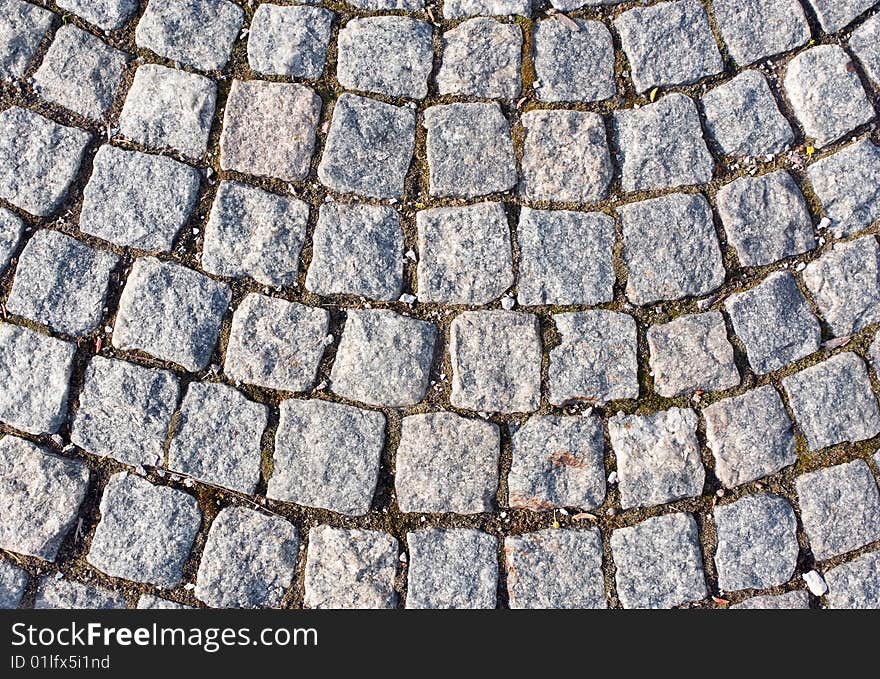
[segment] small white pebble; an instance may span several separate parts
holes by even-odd
[[[415,296],[408,293],[405,293],[400,296],[399,301],[403,303],[408,305],[412,305],[416,300]]]
[[[817,228],[820,230],[823,230],[829,227],[831,223],[831,220],[827,217],[823,217],[821,221],[819,223]]]
[[[405,256],[407,258],[414,262],[417,261],[416,253],[411,249],[410,249],[406,251]]]
[[[184,589],[188,591],[191,591],[195,589],[195,584],[192,583],[188,583],[184,585]]]
[[[815,570],[804,573],[803,578],[810,592],[816,596],[823,596],[828,590],[827,584],[821,574]]]
[[[515,302],[513,298],[509,296],[506,296],[501,299],[501,304],[502,308],[509,311],[513,309],[515,305]]]
[[[618,480],[618,474],[616,471],[612,471],[609,475],[607,479],[607,481],[609,485],[613,485],[617,484]]]

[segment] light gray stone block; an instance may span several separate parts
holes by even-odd
[[[866,75],[876,88],[880,88],[880,15],[875,14],[854,30],[849,41],[849,48],[861,65]]]
[[[731,605],[729,609],[742,609],[746,610],[751,609],[764,610],[787,609],[810,609],[809,595],[804,591],[798,590],[778,595],[766,595],[753,597],[745,600],[738,604]]]
[[[876,4],[876,0],[807,0],[815,13],[823,30],[829,34],[838,32],[849,25],[860,15]]]
[[[0,609],[6,610],[17,608],[22,600],[28,580],[28,573],[7,561],[0,561]]]
[[[23,220],[11,211],[4,208],[0,208],[0,274],[4,273],[18,247],[19,242],[25,227]]]
[[[734,59],[742,66],[803,46],[811,38],[811,31],[802,6],[797,0],[712,0],[712,9],[723,39]]]
[[[549,102],[592,102],[605,100],[615,95],[617,91],[614,69],[614,51],[611,33],[602,22],[579,19],[573,19],[576,26],[556,17],[536,21],[534,25],[534,65],[537,82],[534,87],[538,100]]]
[[[193,610],[193,607],[182,604],[165,599],[156,596],[143,594],[139,598],[135,609],[150,610]]]
[[[52,24],[53,14],[40,6],[21,0],[0,0],[0,79],[7,80],[22,78],[28,70],[36,53]]]
[[[284,6],[262,3],[257,8],[251,21],[247,46],[248,61],[251,68],[260,74],[285,76],[293,78],[316,79],[323,74],[327,50],[331,36],[331,27],[334,15],[331,11],[319,7],[299,6]]]
[[[485,16],[466,20],[443,34],[443,49],[442,58],[436,77],[439,94],[501,99],[514,99],[520,95],[522,86],[521,77],[522,30],[516,23],[503,23]]]
[[[92,610],[123,609],[127,608],[126,598],[120,593],[114,592],[103,587],[47,576],[42,579],[37,589],[34,609]]]
[[[71,12],[107,31],[119,28],[129,20],[138,9],[138,0],[55,0],[58,7]]]
[[[524,17],[531,17],[531,0],[448,0],[443,3],[443,18],[448,19],[456,19],[473,16],[488,15],[496,15],[507,16],[518,15]]]
[[[858,609],[875,610],[880,609],[880,552],[875,551],[863,555],[850,562],[842,564],[826,572],[824,576],[829,589],[826,599],[830,609]]]

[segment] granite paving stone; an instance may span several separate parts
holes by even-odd
[[[151,149],[160,150],[171,149],[193,159],[199,159],[206,153],[216,104],[217,86],[215,82],[201,75],[154,64],[144,64],[138,68],[119,117],[119,130],[124,137]]]
[[[330,377],[331,390],[342,397],[370,405],[402,408],[419,404],[427,392],[438,332],[437,327],[432,323],[408,317],[386,309],[349,309],[346,314],[346,323],[336,354]]]
[[[327,345],[329,315],[328,310],[252,293],[246,296],[234,313],[226,353],[224,372],[233,380],[272,389],[293,392],[307,391],[314,385],[320,361]]]
[[[450,412],[436,412],[409,416],[403,419],[400,442],[397,449],[395,489],[400,510],[406,512],[474,514],[493,511],[499,479],[498,468],[500,456],[500,433],[497,425],[483,420],[469,419]]]
[[[722,186],[716,194],[717,209],[722,221],[727,239],[735,248],[738,259],[743,266],[765,266],[785,258],[805,253],[815,248],[816,240],[812,219],[803,194],[790,174],[784,169],[756,177],[742,177]]]
[[[871,324],[880,321],[880,247],[874,236],[866,236],[854,241],[837,243],[832,250],[806,266],[803,272],[803,279],[823,318],[837,337],[845,337],[861,330]]]
[[[280,406],[280,419],[276,433],[272,475],[268,481],[267,497],[274,499],[328,510],[349,516],[362,516],[370,510],[378,479],[381,453],[385,442],[385,417],[382,413],[330,402],[314,400],[284,400]]]
[[[644,305],[663,300],[674,300],[712,293],[722,285],[726,274],[709,204],[702,195],[671,194],[661,197],[621,206],[617,210],[622,225],[623,241],[623,256],[628,272],[626,296],[635,304]]]
[[[188,387],[173,428],[173,435],[168,451],[168,468],[205,482],[247,494],[254,494],[259,483],[262,458],[262,435],[268,424],[269,410],[267,406],[251,401],[234,388],[222,384],[193,382]]]
[[[436,77],[439,94],[502,99],[514,99],[520,95],[522,84],[521,78],[522,30],[516,23],[504,23],[488,17],[477,17],[463,22],[443,34],[443,49],[442,58]]]
[[[637,360],[637,328],[635,320],[630,315],[604,310],[554,314],[552,318],[560,337],[560,345],[549,350],[549,401],[555,405],[580,402],[600,404],[623,399],[636,399],[639,395]]]
[[[149,0],[146,10],[138,22],[135,34],[137,47],[149,49],[161,57],[205,71],[222,69],[229,60],[234,42],[237,38],[245,17],[243,9],[229,0]]]
[[[346,0],[347,4],[362,10],[398,10],[410,12],[417,12],[423,10],[425,6],[425,0]]]
[[[52,25],[53,15],[50,11],[32,3],[21,0],[0,0],[0,79],[7,80],[22,78],[27,72],[42,42]]]
[[[18,607],[24,595],[28,580],[27,572],[8,561],[0,561],[0,609],[4,610],[13,609]]]
[[[823,30],[827,33],[835,33],[848,26],[860,15],[875,5],[877,0],[806,0],[814,11]]]
[[[141,257],[134,262],[122,293],[112,337],[113,346],[119,349],[141,351],[158,359],[173,362],[191,371],[199,371],[207,366],[218,340],[221,322],[231,299],[229,288],[192,269],[150,257]]]
[[[36,92],[44,99],[60,105],[93,121],[100,121],[105,119],[120,89],[128,57],[124,52],[111,47],[90,33],[68,23],[60,28],[33,79]]]
[[[406,534],[410,557],[406,605],[407,609],[494,609],[496,605],[496,592],[498,577],[497,538],[477,530],[469,529],[426,529]]]
[[[630,609],[654,609],[671,608],[704,598],[709,593],[706,586],[696,522],[691,514],[679,513],[650,518],[633,526],[615,530],[611,536],[611,546],[617,571],[616,575],[617,593],[623,607]]]
[[[522,207],[517,228],[517,240],[519,248],[519,262],[517,284],[517,299],[520,305],[596,305],[613,301],[615,278],[613,262],[616,232],[613,218],[605,214],[557,210],[538,210]]]
[[[404,236],[399,213],[392,207],[357,203],[347,204],[329,200],[321,204],[316,228],[312,238],[312,256],[305,283],[307,289],[317,294],[326,296],[339,294],[360,296],[379,301],[396,301],[402,292],[404,280]]]
[[[57,7],[68,11],[107,31],[111,31],[122,27],[136,12],[138,8],[138,0],[56,0]]]
[[[318,79],[324,71],[327,50],[331,39],[331,27],[334,16],[333,12],[320,7],[300,6],[281,6],[262,2],[253,14],[247,41],[247,52],[249,65],[255,71],[264,75],[286,76],[291,78]]]
[[[636,507],[650,507],[702,494],[705,472],[700,456],[700,448],[696,433],[698,416],[690,409],[672,408],[652,415],[617,415],[608,420],[610,442],[616,456],[621,504],[624,509]]]
[[[143,594],[139,598],[135,608],[145,610],[193,610],[193,607],[178,603],[152,595]]]
[[[522,115],[521,120],[524,130],[521,180],[519,190],[524,199],[535,201],[553,201],[586,204],[602,200],[606,195],[613,176],[613,167],[608,147],[603,119],[598,113],[557,110],[533,110]]]
[[[413,156],[415,139],[415,114],[410,108],[397,106],[346,92],[338,98],[333,109],[332,119],[318,170],[318,177],[322,184],[339,193],[351,193],[374,198],[399,199],[403,194],[405,178]]]
[[[531,412],[539,408],[541,392],[541,359],[542,351],[539,320],[536,315],[501,310],[497,311],[465,311],[453,320],[450,330],[449,350],[452,369],[452,389],[450,401],[455,408],[506,413],[517,412]]]
[[[742,609],[747,610],[751,609],[764,610],[789,609],[810,609],[809,595],[805,591],[797,590],[783,594],[775,595],[762,595],[749,598],[737,604],[731,605],[729,609]]]
[[[206,225],[200,265],[207,273],[239,279],[249,277],[262,284],[273,286],[288,286],[296,283],[300,252],[305,240],[309,210],[308,204],[290,196],[273,193],[236,181],[222,181],[219,186]]]
[[[803,46],[811,37],[811,31],[802,6],[798,0],[712,0],[712,10],[727,48],[738,64],[745,65]]]
[[[614,113],[613,120],[619,151],[619,163],[622,169],[622,186],[626,192],[654,190],[709,183],[713,176],[715,164],[704,140],[698,111],[694,101],[683,94],[672,93],[640,108],[618,110]]]
[[[16,252],[25,227],[24,223],[21,218],[11,211],[4,208],[0,207],[0,274],[4,273],[11,259]]]
[[[806,299],[798,287],[793,275],[789,272],[774,272],[766,277],[759,285],[747,291],[730,295],[725,302],[725,307],[730,318],[734,332],[744,346],[750,366],[758,374],[764,374],[779,370],[819,350],[821,343],[821,328],[818,320],[810,309]]]
[[[829,588],[826,598],[829,608],[836,609],[858,609],[875,610],[880,609],[880,552],[874,551],[865,554],[849,562],[837,566],[827,571],[824,576]]]
[[[875,113],[848,54],[838,45],[818,45],[798,54],[788,63],[783,82],[785,91],[793,110],[807,137],[814,140],[818,147],[824,147],[838,140],[874,118]]]
[[[524,17],[531,17],[531,0],[449,0],[443,2],[443,18],[448,19],[456,19],[473,16],[490,15],[510,16],[517,15]]]
[[[86,147],[91,138],[90,133],[80,129],[63,125],[34,112],[13,105],[0,113],[0,197],[14,206],[38,217],[46,217],[56,212],[67,196],[68,190],[79,171]]]
[[[81,462],[60,457],[29,441],[7,434],[0,441],[0,509],[4,518],[0,525],[0,548],[20,554],[37,557],[47,561],[54,561],[62,543],[76,523],[80,507],[85,497],[90,477],[88,468]]]
[[[856,442],[872,438],[880,432],[880,415],[876,397],[872,391],[865,362],[852,352],[844,352],[781,380],[798,425],[805,435],[810,450],[814,451],[844,442]]]
[[[602,569],[602,545],[598,529],[574,530],[545,529],[541,531],[505,538],[504,547],[508,576],[507,583],[511,609],[603,609],[607,607]]]
[[[108,456],[129,465],[160,466],[164,460],[164,444],[179,397],[179,383],[175,375],[169,371],[143,367],[124,361],[96,355],[88,364],[71,433],[71,442],[90,453],[103,457]]]
[[[718,401],[703,410],[707,444],[713,455],[715,462],[714,472],[722,484],[729,488],[762,478],[797,462],[792,425],[778,392],[771,386],[767,385],[748,391],[741,395]]]
[[[876,14],[855,29],[850,37],[848,44],[851,51],[861,65],[868,78],[873,84],[875,88],[880,88],[880,15]]]
[[[226,105],[220,142],[220,168],[257,176],[275,178],[290,182],[302,182],[308,175],[315,147],[315,133],[322,107],[321,98],[310,88],[300,84],[274,82],[233,80]]]
[[[79,221],[80,231],[122,247],[130,247],[149,252],[169,252],[177,236],[189,219],[196,204],[201,181],[200,173],[197,169],[169,157],[128,150],[106,144],[99,148],[93,160],[92,173],[85,187]]]
[[[683,315],[668,323],[652,325],[648,330],[647,337],[650,355],[649,362],[655,390],[660,396],[673,397],[700,391],[720,391],[738,386],[740,382],[740,374],[735,364],[733,347],[728,339],[724,319],[719,312],[711,311],[704,313]]]
[[[67,420],[69,387],[76,349],[74,344],[5,322],[0,322],[0,384],[4,385],[0,393],[0,421],[14,428],[31,434],[56,433]]]
[[[424,99],[428,93],[428,81],[433,65],[433,30],[430,24],[413,18],[398,16],[378,16],[352,19],[340,30],[338,40],[337,79],[344,88],[372,92],[392,97],[404,97],[414,99]]]
[[[555,17],[536,21],[533,28],[534,66],[537,81],[534,85],[535,94],[539,100],[547,102],[596,102],[608,99],[617,93],[614,70],[614,51],[611,33],[602,22],[579,19],[571,19],[574,25]]]
[[[396,608],[397,598],[395,580],[398,562],[398,541],[392,536],[382,531],[334,528],[326,524],[311,529],[309,533],[309,546],[305,572],[305,585],[304,606],[313,609],[391,609]]]
[[[298,555],[299,539],[296,527],[285,519],[242,507],[229,507],[220,511],[211,525],[196,576],[195,596],[209,606],[216,608],[261,608],[278,607],[293,579]]]
[[[536,511],[569,507],[590,510],[602,506],[606,492],[606,478],[604,462],[604,444],[601,420],[596,416],[569,416],[535,415],[511,435],[512,461],[508,478],[509,503],[511,507]]]
[[[37,587],[34,609],[95,610],[124,609],[128,607],[126,599],[123,594],[112,591],[100,586],[46,576],[42,579]]]
[[[109,252],[92,249],[76,239],[53,230],[40,230],[31,237],[21,254],[12,287],[6,302],[7,311],[47,326],[54,331],[69,335],[79,336],[86,335],[98,326],[102,318],[111,272],[118,262],[117,256]]]

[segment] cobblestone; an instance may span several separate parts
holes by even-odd
[[[806,592],[798,590],[777,595],[766,595],[753,597],[745,600],[738,604],[731,605],[730,609],[750,609],[765,610],[788,609],[810,609],[809,597]]]
[[[875,88],[880,88],[880,15],[875,14],[852,32],[849,42],[849,46],[851,51],[860,63],[870,81],[874,84]]]
[[[829,590],[827,597],[829,608],[836,609],[864,609],[875,610],[880,608],[880,552],[870,552],[859,557],[848,563],[841,564],[825,573],[825,578],[828,584]]]
[[[443,34],[443,56],[436,78],[439,94],[444,95],[454,95],[487,98],[512,99],[519,96],[521,91],[521,70],[522,32],[519,25],[504,23],[486,17],[480,17],[467,20]]]
[[[712,9],[723,39],[732,56],[741,65],[746,65],[774,55],[792,50],[807,43],[812,34],[802,7],[798,0],[712,0]]]
[[[53,14],[39,6],[20,0],[0,0],[0,74],[0,79],[9,80],[23,77],[31,64],[41,43],[51,26]]]
[[[138,0],[55,0],[58,7],[71,12],[81,17],[87,21],[107,31],[114,30],[124,25],[138,9]]]
[[[573,19],[575,26],[554,17],[535,22],[534,37],[534,67],[538,82],[533,86],[538,100],[548,102],[603,101],[615,95],[617,90],[614,74],[614,53],[611,33],[602,22]]]
[[[24,223],[16,214],[4,208],[0,208],[0,274],[4,273],[13,255],[16,251],[24,230]]]
[[[69,580],[59,580],[52,577],[44,577],[37,588],[34,609],[95,610],[122,609],[127,608],[127,602],[123,595],[99,586],[91,585]]]
[[[18,608],[24,595],[28,579],[27,572],[6,561],[0,561],[0,609],[5,610]]]
[[[847,27],[858,16],[869,9],[875,4],[877,0],[806,0],[815,12],[823,30],[830,34]]]
[[[285,6],[263,3],[257,7],[251,22],[247,48],[249,66],[255,71],[264,75],[286,76],[293,78],[318,79],[324,71],[327,51],[331,36],[331,27],[334,14],[328,10],[319,7],[299,6]]]

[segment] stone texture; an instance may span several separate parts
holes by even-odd
[[[712,0],[712,9],[723,39],[734,59],[742,66],[803,46],[811,38],[811,31],[802,7],[798,0]]]
[[[673,408],[651,415],[616,415],[607,422],[611,445],[616,455],[621,505],[624,509],[653,506],[700,495],[703,489],[705,473],[701,460],[699,443],[696,436],[697,416],[692,410]]]
[[[46,452],[40,447],[28,441],[7,434],[0,441],[0,513],[3,517],[0,527],[0,548],[54,562],[62,542],[75,524],[81,504],[85,496],[89,480],[89,469],[81,462],[62,458]]]
[[[615,530],[611,536],[611,545],[617,570],[616,579],[618,596],[625,609],[651,609],[670,608],[705,597],[708,593],[704,576],[696,523],[690,514],[679,513],[650,518],[634,526]]]
[[[865,364],[856,354],[844,352],[783,379],[783,384],[798,425],[805,435],[809,448],[814,451],[843,442],[855,442],[872,438],[880,432],[880,416],[876,398],[872,392]]]
[[[404,256],[404,236],[398,212],[391,207],[362,204],[345,204],[327,200],[320,207],[318,222],[312,240],[312,257],[306,280],[306,289],[321,295],[345,294],[361,296],[380,301],[396,301],[403,290]]]
[[[304,181],[309,172],[315,147],[315,132],[320,116],[322,104],[321,98],[311,89],[300,84],[257,81],[234,80],[227,100],[220,143],[220,164],[222,169],[292,182]]]
[[[7,561],[0,561],[0,610],[16,609],[23,598],[28,579],[28,573]]]
[[[727,337],[724,319],[719,312],[712,311],[704,313],[683,315],[668,323],[650,326],[647,337],[650,354],[649,363],[654,382],[654,390],[663,397],[673,397],[698,391],[720,391],[737,386],[740,382],[740,376],[734,361],[734,349]]]
[[[119,260],[113,253],[95,250],[75,239],[55,231],[39,230],[28,242],[20,256],[12,288],[6,302],[7,311],[47,326],[54,331],[75,336],[86,335],[101,323],[111,272]]]
[[[538,210],[521,207],[517,230],[517,238],[520,252],[517,285],[517,299],[520,305],[596,305],[612,301],[615,276],[613,261],[616,232],[613,218],[602,213]]]
[[[874,236],[866,236],[854,241],[836,244],[831,251],[807,265],[803,273],[804,281],[818,307],[823,318],[837,337],[847,336],[861,330],[871,324],[880,321],[880,248]]]
[[[205,71],[222,69],[229,60],[234,42],[237,38],[245,17],[242,9],[229,0],[150,0],[146,10],[138,22],[135,34],[137,47],[150,49],[161,57]]]
[[[193,607],[189,606],[151,595],[141,595],[138,600],[136,608],[144,610],[193,610]]]
[[[327,310],[252,293],[246,296],[234,313],[223,371],[233,380],[263,387],[291,392],[308,391],[314,384],[319,364],[327,344],[329,314]]]
[[[76,348],[74,344],[40,334],[34,331],[7,323],[0,323],[0,384],[4,385],[0,393],[0,422],[31,434],[56,433],[67,419],[68,401],[68,385],[71,375]]]
[[[259,480],[262,459],[261,438],[268,423],[269,409],[264,405],[250,401],[233,388],[222,384],[193,382],[189,386],[181,406],[168,452],[168,469],[189,475],[201,481],[247,494],[255,494]]]
[[[349,309],[330,377],[332,391],[345,398],[376,406],[403,407],[416,405],[423,399],[428,388],[435,344],[438,334],[437,327],[431,323],[400,315],[390,310],[376,309]]]
[[[607,194],[613,175],[613,167],[608,147],[603,119],[599,114],[584,112],[556,110],[533,110],[522,115],[521,119],[524,129],[522,166],[519,190],[524,199],[538,201],[553,201],[585,204],[602,200]]]
[[[392,609],[396,607],[397,597],[394,585],[398,560],[398,542],[392,535],[379,531],[334,528],[325,524],[311,529],[309,533],[309,547],[305,573],[305,585],[304,606],[313,609]]]
[[[579,19],[572,19],[577,28],[568,22],[555,17],[537,21],[534,25],[534,66],[537,83],[533,86],[538,100],[549,102],[593,102],[605,100],[615,95],[617,91],[614,70],[614,51],[611,33],[602,22]]]
[[[79,221],[81,231],[123,247],[131,247],[150,252],[167,252],[171,250],[176,237],[188,220],[195,206],[201,182],[199,170],[168,157],[121,149],[110,145],[103,145],[94,157],[92,174],[84,190],[84,199]]]
[[[643,191],[709,183],[713,176],[715,163],[704,141],[698,112],[693,100],[682,94],[672,93],[640,108],[615,111],[613,120],[620,152],[618,160],[622,168],[622,184],[625,191]]]
[[[248,61],[251,68],[260,74],[284,76],[293,78],[316,79],[322,75],[324,69],[327,49],[331,38],[331,27],[334,15],[331,11],[319,7],[299,6],[285,6],[263,3],[258,6],[251,21],[247,44]]]
[[[875,551],[863,555],[850,562],[838,566],[827,571],[824,576],[829,588],[826,598],[829,608],[836,609],[858,609],[875,610],[880,609],[880,552]]]
[[[788,63],[784,78],[784,87],[793,110],[807,137],[814,140],[817,146],[829,145],[874,118],[875,113],[848,55],[839,45],[818,45],[800,53]]]
[[[861,65],[866,75],[876,88],[880,88],[880,15],[875,14],[854,30],[849,40],[849,48]]]
[[[67,196],[68,189],[78,173],[86,146],[91,137],[89,133],[73,127],[64,126],[31,111],[14,106],[0,113],[0,197],[17,207],[39,217],[46,217],[57,211]]]
[[[790,174],[783,170],[756,177],[742,177],[720,188],[716,195],[717,208],[728,240],[736,250],[738,259],[743,266],[764,266],[788,257],[808,252],[816,246],[815,234],[810,213],[803,195]]]
[[[133,16],[138,8],[138,0],[55,0],[58,7],[71,12],[107,31],[119,28]]]
[[[671,194],[662,197],[622,206],[616,209],[622,224],[623,240],[623,256],[628,270],[627,297],[635,304],[644,305],[663,300],[673,300],[709,294],[722,285],[726,275],[709,204],[702,195]]]
[[[539,406],[541,393],[541,365],[542,349],[538,316],[501,310],[497,311],[472,311],[462,313],[453,320],[450,330],[450,359],[453,373],[450,403],[455,407],[472,410],[507,413],[535,411]]]
[[[821,328],[818,320],[811,311],[792,274],[784,271],[772,273],[758,285],[745,292],[730,295],[724,303],[734,331],[744,346],[750,366],[758,374],[764,374],[779,370],[819,350],[821,343]]]
[[[195,596],[209,606],[216,608],[255,608],[278,607],[293,578],[298,554],[299,541],[297,529],[285,519],[277,516],[268,516],[257,511],[240,507],[230,507],[220,511],[210,528],[196,578]]]
[[[637,369],[637,329],[635,320],[629,315],[603,310],[553,314],[553,320],[561,337],[560,344],[549,351],[549,399],[551,404],[560,405],[579,401],[593,404],[601,404],[617,400],[638,398],[639,388]]]
[[[39,6],[20,0],[0,0],[0,79],[7,80],[22,78],[28,70],[33,59],[45,36],[51,27],[53,14]]]
[[[146,64],[138,67],[119,118],[119,129],[122,135],[145,146],[159,150],[169,148],[191,158],[199,159],[206,153],[216,101],[216,83],[203,76],[154,64]]]
[[[417,273],[419,301],[452,304],[486,304],[496,299],[514,283],[513,262],[508,222],[503,205],[499,203],[480,203],[471,206],[440,208],[421,211],[416,214],[419,255]]]
[[[409,108],[396,106],[368,98],[346,93],[338,98],[333,109],[332,119],[318,170],[318,176],[322,184],[339,193],[352,193],[375,198],[400,198],[403,194],[405,178],[413,155],[415,139],[415,113]]]
[[[796,462],[795,444],[792,426],[779,394],[773,387],[768,385],[751,390],[741,395],[716,402],[703,410],[706,427],[706,439],[715,461],[715,474],[724,486],[730,488],[770,475]]]
[[[877,0],[807,0],[815,13],[823,30],[827,33],[835,33],[846,27],[860,15],[875,5]]]
[[[83,389],[79,398],[79,407],[75,416],[70,441],[90,453],[103,457],[109,456],[128,465],[160,466],[163,462],[165,438],[179,399],[179,383],[173,373],[139,366],[123,361],[95,355],[86,370]]]
[[[773,155],[788,149],[794,141],[794,134],[788,121],[780,112],[776,101],[763,75],[757,70],[748,70],[711,90],[702,97],[707,132],[725,155],[750,157]]]
[[[428,529],[406,534],[410,555],[406,605],[407,609],[493,609],[496,605],[496,592],[498,576],[497,549],[497,539],[480,531],[469,529]]]
[[[20,239],[24,231],[24,223],[21,218],[9,210],[0,207],[0,274],[4,273],[18,247]]]
[[[633,83],[640,93],[657,86],[682,85],[696,82],[702,78],[720,73],[723,69],[723,62],[712,34],[704,8],[698,0],[680,0],[673,2],[663,2],[647,7],[636,7],[622,13],[614,22],[630,65]]]
[[[33,76],[35,90],[42,98],[60,105],[93,121],[102,121],[113,104],[120,87],[128,57],[125,53],[111,47],[91,34],[68,23],[59,29],[40,67]]]
[[[112,339],[113,346],[119,349],[140,350],[156,358],[178,364],[191,371],[200,371],[208,365],[217,342],[221,323],[232,297],[229,288],[197,272],[173,263],[162,262],[150,256],[135,260],[121,296]]]
[[[859,548],[880,539],[880,492],[869,468],[862,459],[848,463],[834,466],[799,476],[796,480],[796,485],[803,524],[816,560],[824,560]]]
[[[309,207],[305,202],[289,196],[276,194],[235,181],[222,181],[219,187],[206,226],[200,266],[207,272],[220,276],[236,278],[249,277],[264,285],[277,286],[290,286],[296,282],[300,254],[306,235]]]
[[[525,17],[531,17],[531,0],[448,0],[443,3],[443,17],[448,20],[480,15],[495,15],[508,16],[517,15]]]
[[[268,484],[267,497],[310,507],[316,507],[351,516],[360,516],[370,511],[377,482],[381,455],[385,441],[385,417],[381,413],[319,400],[288,400],[281,403],[279,425],[276,433],[272,475]]]
[[[90,610],[123,609],[127,608],[126,598],[120,593],[113,592],[103,587],[47,576],[42,579],[37,589],[34,609]]]
[[[400,10],[412,12],[420,11],[424,9],[424,0],[346,0],[347,4],[361,10]]]
[[[459,197],[470,198],[509,190],[517,184],[516,160],[508,122],[497,103],[456,103],[429,107],[423,114],[423,124],[427,131],[426,151],[429,170],[430,194],[439,197]]]
[[[714,519],[717,536],[717,549],[714,557],[719,579],[719,587],[723,592],[743,589],[764,589],[784,584],[790,580],[795,573],[799,552],[797,536],[797,521],[794,511],[788,501],[769,492],[746,496],[730,504],[714,507]]]
[[[409,416],[403,419],[401,437],[397,450],[395,488],[400,509],[404,512],[474,514],[493,511],[498,483],[498,467],[500,455],[500,435],[497,425],[481,420],[466,419],[449,411]]]
[[[808,170],[808,176],[813,190],[819,198],[826,217],[831,220],[831,231],[838,237],[850,236],[877,223],[880,218],[880,149],[867,138],[848,147],[811,165]]]
[[[428,79],[432,71],[433,59],[432,26],[426,22],[402,16],[378,16],[352,19],[340,30],[338,40],[337,79],[344,88],[372,92],[392,97],[404,97],[423,100],[428,94]]]
[[[529,509],[534,511],[570,507],[588,510],[601,506],[605,498],[606,488],[602,423],[596,415],[568,417],[547,415],[533,417],[512,434],[512,461],[508,479],[509,503],[512,508]]]
[[[753,597],[745,600],[738,604],[731,605],[729,609],[742,609],[746,610],[750,609],[765,610],[788,609],[809,609],[809,595],[804,591],[799,590],[777,595],[766,595]]]
[[[89,564],[109,575],[168,588],[175,587],[183,577],[183,570],[202,520],[202,516],[195,498],[181,491],[152,485],[144,479],[125,473],[111,475],[100,503],[100,519],[86,558]]]
[[[455,95],[484,98],[513,99],[520,95],[522,86],[521,75],[522,30],[517,24],[503,23],[486,17],[480,17],[466,20],[443,34],[443,55],[436,77],[438,90],[441,95]]]
[[[508,574],[507,581],[511,609],[603,609],[607,607],[602,569],[602,547],[599,529],[575,530],[546,530],[505,538],[504,547]]]

